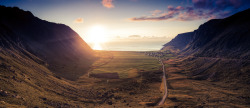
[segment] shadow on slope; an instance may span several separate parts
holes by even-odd
[[[0,14],[1,12],[0,21],[0,28],[1,48],[8,48],[12,47],[16,50],[20,50],[23,54],[30,57],[28,53],[32,54],[38,58],[42,59],[48,66],[51,71],[57,74],[57,76],[72,80],[76,80],[80,76],[86,73],[89,68],[95,59],[93,55],[92,49],[84,42],[80,36],[67,26],[62,24],[57,24],[45,21],[38,18],[34,16],[31,12],[22,10],[16,7],[11,8],[9,7],[0,6]],[[24,52],[19,49],[15,49],[18,45],[22,49],[27,50],[27,52]],[[17,46],[13,46],[14,43]]]

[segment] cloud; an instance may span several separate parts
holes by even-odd
[[[138,35],[131,35],[127,37],[131,38],[140,38],[142,36]]]
[[[159,10],[153,10],[155,11],[151,11],[151,12],[153,16],[157,15],[163,11]]]
[[[114,8],[113,1],[114,0],[102,0],[102,5],[107,8]]]
[[[190,21],[195,20],[208,19],[223,18],[229,16],[233,14],[243,5],[247,3],[248,5],[249,3],[249,1],[245,0],[192,0],[192,6],[182,7],[184,6],[177,6],[175,7],[171,5],[169,5],[165,11],[159,10],[157,10],[151,11],[151,15],[146,16],[136,17],[130,18],[131,21],[159,21],[166,20],[185,21]]]
[[[150,21],[158,21],[171,19],[173,18],[180,13],[180,10],[181,12],[184,8],[180,6],[179,6],[175,8],[173,6],[169,5],[168,7],[168,11],[167,12],[163,12],[159,10],[151,11],[154,13],[150,16],[136,17],[130,19],[130,20],[135,21],[147,21],[145,20]]]
[[[84,22],[83,18],[78,18],[74,20],[74,23],[83,23]]]
[[[119,36],[115,37],[112,39],[111,40],[111,41],[122,42],[120,41],[125,42],[133,42],[131,41],[138,42],[143,42],[141,41],[148,42],[154,42],[159,41],[157,42],[162,41],[163,41],[163,42],[169,39],[171,39],[171,37],[163,36],[147,36],[135,35],[131,35],[126,37],[121,37]]]
[[[138,17],[130,18],[131,21],[157,21],[166,20],[174,17],[171,15],[160,15],[162,16],[152,17],[148,17],[146,16],[142,17]]]

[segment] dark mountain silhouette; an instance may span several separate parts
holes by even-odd
[[[86,73],[95,58],[92,49],[83,41],[79,35],[66,25],[53,23],[42,20],[34,16],[31,12],[22,10],[16,7],[8,7],[0,6],[0,80],[0,107],[9,107],[7,108],[16,107],[53,107],[78,108],[84,106],[85,102],[94,96],[85,88],[76,84],[75,81],[69,81],[72,80],[76,80],[81,76]],[[82,101],[75,104],[76,100]]]
[[[202,25],[196,30],[192,32],[188,33],[180,34],[173,39],[169,43],[165,44],[163,48],[164,50],[169,49],[177,51],[181,54],[190,55],[194,55],[197,57],[219,57],[235,59],[250,59],[250,19],[250,9],[246,9],[248,10],[243,11],[224,19],[214,19],[207,22]]]
[[[171,49],[173,51],[179,52],[181,50],[185,48],[188,43],[192,40],[194,33],[195,32],[189,32],[187,33],[179,34],[172,40],[164,45],[165,47],[160,50]]]
[[[196,86],[198,89],[191,89],[191,92],[187,92],[186,94],[191,96],[196,97],[194,92],[198,93],[197,97],[199,98],[197,103],[202,102],[202,106],[211,107],[215,107],[212,105],[223,106],[218,104],[219,102],[223,102],[224,105],[229,105],[229,103],[236,106],[225,106],[228,107],[241,107],[239,105],[244,105],[249,108],[250,102],[250,91],[249,93],[250,85],[250,9],[237,13],[229,17],[222,19],[214,19],[207,22],[203,24],[196,30],[192,32],[180,34],[163,46],[162,50],[168,53],[171,52],[175,53],[178,56],[172,60],[166,61],[173,65],[169,67],[168,77],[169,75],[170,77],[168,81],[173,89],[179,90],[185,85],[192,84],[181,90],[182,92],[176,95],[176,97],[182,94],[185,90]],[[202,90],[202,86],[208,88],[202,96],[197,90]],[[227,90],[233,94],[226,96],[221,96],[228,93],[222,90]],[[215,91],[219,90],[217,95],[210,92]],[[181,101],[177,98],[178,102],[184,103],[188,100]],[[185,104],[179,107],[190,107]],[[203,101],[202,97],[206,97],[205,101]],[[176,79],[172,78],[176,76]],[[200,82],[198,83],[192,83],[194,82]],[[216,104],[211,104],[214,102]],[[201,87],[199,83],[202,85]],[[213,101],[213,99],[217,99]]]
[[[22,54],[23,54],[31,59],[48,65],[49,69],[58,75],[68,79],[74,80],[78,77],[86,72],[90,65],[93,60],[93,52],[91,48],[84,42],[80,36],[69,27],[65,25],[61,24],[52,23],[38,18],[34,16],[31,12],[22,10],[16,7],[11,8],[9,7],[0,6],[0,14],[1,12],[0,21],[0,47],[4,50],[15,50]],[[73,66],[68,68],[65,68],[65,66]],[[74,66],[75,64],[77,64],[80,66]],[[34,55],[33,57],[30,55]]]
[[[249,88],[250,80],[250,44],[250,9],[246,9],[248,10],[243,11],[224,19],[214,19],[207,22],[203,24],[196,30],[192,32],[180,34],[163,46],[162,50],[169,50],[176,53],[181,56],[178,57],[184,57],[184,61],[180,63],[185,67],[188,72],[187,75],[191,78],[202,80],[219,81],[224,82],[228,84],[234,84],[235,89],[238,89],[242,87]]]

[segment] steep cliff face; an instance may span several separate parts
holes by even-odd
[[[78,75],[84,74],[89,67],[93,59],[93,52],[91,48],[84,42],[80,36],[69,27],[65,25],[48,22],[40,19],[36,17],[30,12],[22,10],[16,7],[12,8],[0,6],[0,14],[1,12],[0,21],[0,42],[1,48],[10,48],[18,50],[22,49],[34,55],[48,64],[49,69],[58,75],[72,80],[76,79]],[[72,67],[67,69],[63,68],[66,66],[72,66],[73,64],[77,64],[81,65],[76,69]]]
[[[193,38],[194,32],[189,32],[187,33],[179,34],[173,39],[169,42],[162,46],[165,46],[161,49],[164,50],[171,49],[173,51],[178,52],[184,49],[187,45]]]
[[[179,50],[177,55],[183,55],[179,58],[184,57],[181,63],[185,67],[188,77],[199,80],[204,80],[224,82],[236,86],[241,85],[241,87],[249,88],[250,80],[249,78],[250,74],[250,13],[250,9],[243,11],[224,19],[217,19],[211,20],[201,25],[198,29],[193,32],[181,34],[163,46],[162,50]]]
[[[165,45],[164,44],[165,49],[169,46],[174,46],[174,47],[179,49],[181,54],[192,55],[194,55],[200,57],[218,57],[229,58],[246,59],[250,59],[250,27],[249,29],[250,23],[250,9],[243,11],[224,19],[217,19],[211,20],[205,23],[192,33],[179,35],[174,39]],[[189,40],[185,38],[189,36]],[[183,43],[184,44],[179,44],[179,43]]]

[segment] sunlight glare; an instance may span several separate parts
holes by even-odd
[[[93,47],[94,50],[102,50],[102,48],[100,44],[99,43],[95,43]]]
[[[90,38],[89,41],[93,43],[102,43],[107,41],[106,36],[106,30],[104,26],[98,25],[94,25],[96,26],[91,27],[89,31],[88,36]]]
[[[92,48],[95,50],[103,50],[102,46],[100,45],[106,42],[107,41],[106,28],[104,26],[100,25],[95,25],[91,27],[90,28],[88,31],[88,35],[87,33],[88,38],[88,42],[93,44]]]

